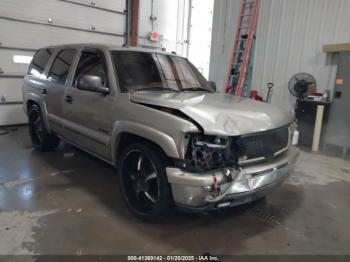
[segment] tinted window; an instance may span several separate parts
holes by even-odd
[[[210,91],[210,87],[208,83],[205,79],[191,63],[187,59],[175,56],[164,55],[162,54],[156,54],[158,60],[164,73],[165,78],[169,87],[172,88],[177,88],[181,90],[191,89],[196,88],[204,89]]]
[[[103,85],[107,87],[107,76],[105,68],[105,61],[103,56],[98,53],[87,52],[83,52],[81,55],[76,71],[74,79],[74,84],[76,85],[79,78],[84,75],[90,75],[97,76],[101,77]]]
[[[140,89],[156,87],[162,87],[163,85],[155,61],[150,53],[137,52],[131,51],[113,51],[112,55],[115,65],[120,87],[122,92],[134,91]]]
[[[59,52],[59,53],[56,57],[49,73],[48,78],[51,81],[64,85],[66,81],[67,77],[75,55],[76,54],[76,50],[68,49],[70,50],[64,50]]]
[[[50,57],[53,51],[52,49],[42,49],[37,51],[30,65],[28,70],[28,74],[31,75],[40,76],[43,72]]]

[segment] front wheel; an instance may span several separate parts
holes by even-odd
[[[170,186],[167,180],[165,168],[166,163],[166,159],[162,151],[151,144],[144,142],[146,143],[134,143],[125,148],[120,158],[119,168],[120,178],[120,184],[123,197],[128,207],[134,215],[144,220],[153,221],[165,215],[173,205],[171,190]]]
[[[51,150],[57,147],[60,141],[60,139],[56,136],[48,132],[45,126],[43,117],[41,111],[40,107],[37,105],[32,105],[29,110],[28,112],[29,122],[29,132],[31,140],[33,145],[37,150],[42,151]]]

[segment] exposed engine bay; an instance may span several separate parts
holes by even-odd
[[[184,168],[192,172],[200,172],[218,169],[228,167],[236,167],[261,161],[270,161],[287,151],[291,141],[291,135],[294,132],[290,130],[293,126],[285,126],[283,127],[255,134],[251,134],[235,137],[229,137],[211,136],[200,134],[191,134],[188,143],[183,168]]]
[[[189,140],[187,150],[185,156],[185,161],[184,168],[192,172],[201,172],[225,167],[229,166],[234,167],[237,163],[237,155],[232,144],[232,139],[223,137],[213,136],[208,136],[200,134],[192,134]]]

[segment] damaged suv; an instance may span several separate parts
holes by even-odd
[[[294,168],[299,152],[291,143],[294,127],[292,117],[271,105],[226,94],[216,92],[214,84],[207,81],[188,60],[174,54],[143,49],[84,44],[47,47],[37,51],[25,77],[23,92],[25,103],[24,108],[28,116],[30,137],[35,148],[42,151],[54,149],[62,139],[117,167],[122,195],[131,211],[139,217],[150,220],[158,218],[175,206],[187,211],[204,212],[235,206],[261,198],[278,186]]]

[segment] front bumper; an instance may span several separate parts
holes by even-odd
[[[285,154],[272,162],[264,163],[241,168],[240,170],[232,170],[232,168],[226,168],[219,170],[202,173],[189,173],[177,168],[166,168],[168,180],[171,185],[174,201],[181,208],[190,211],[206,211],[239,205],[256,200],[264,196],[273,190],[286,179],[295,166],[300,151],[296,147],[291,147]]]

